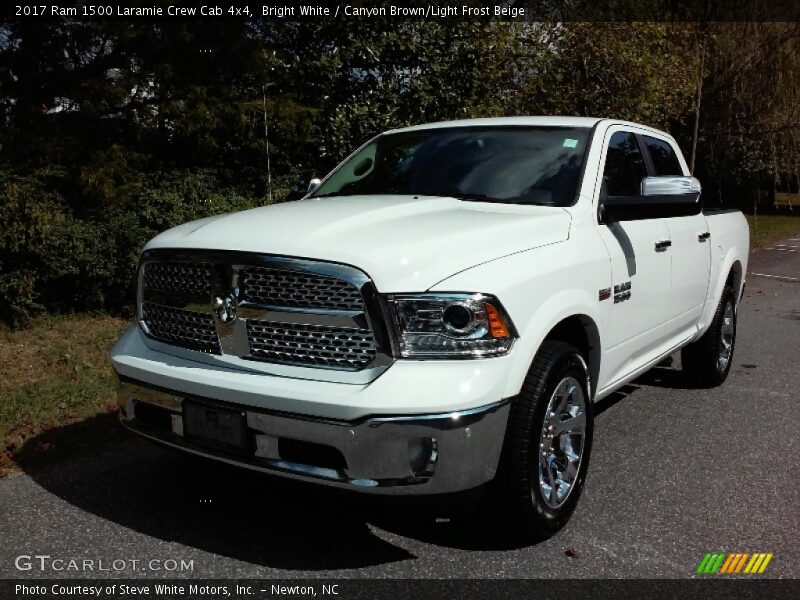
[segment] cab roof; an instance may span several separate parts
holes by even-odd
[[[603,119],[591,117],[555,116],[516,116],[514,117],[482,118],[458,120],[416,125],[392,130],[386,133],[393,133],[420,130],[452,127],[489,126],[540,126],[590,128]]]

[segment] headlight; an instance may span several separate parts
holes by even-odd
[[[476,293],[425,293],[410,295],[388,295],[386,299],[391,312],[399,355],[405,357],[436,358],[462,358],[498,356],[509,352],[516,334],[513,325],[499,301],[493,296]]]

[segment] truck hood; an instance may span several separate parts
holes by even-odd
[[[193,221],[166,231],[149,242],[145,249],[168,248],[222,249],[318,259],[349,264],[365,270],[381,292],[402,292],[423,291],[457,272],[507,255],[566,240],[569,234],[570,216],[563,208],[511,205],[464,201],[453,198],[418,196],[344,196],[327,198],[314,198],[274,205]]]

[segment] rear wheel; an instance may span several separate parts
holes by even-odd
[[[714,387],[722,384],[726,379],[731,368],[735,346],[737,318],[735,293],[730,286],[726,286],[724,290],[711,325],[704,335],[698,340],[682,350],[682,367],[692,383],[700,387]]]
[[[587,367],[578,350],[570,344],[559,341],[545,341],[539,350],[510,416],[506,444],[497,482],[500,506],[508,509],[502,512],[509,518],[512,531],[530,541],[544,539],[553,535],[565,525],[577,505],[588,467],[593,431],[593,414]]]

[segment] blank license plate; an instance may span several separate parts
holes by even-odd
[[[242,411],[223,409],[192,401],[183,401],[183,427],[184,437],[188,440],[230,451],[244,453],[246,450],[247,434],[245,413]]]

